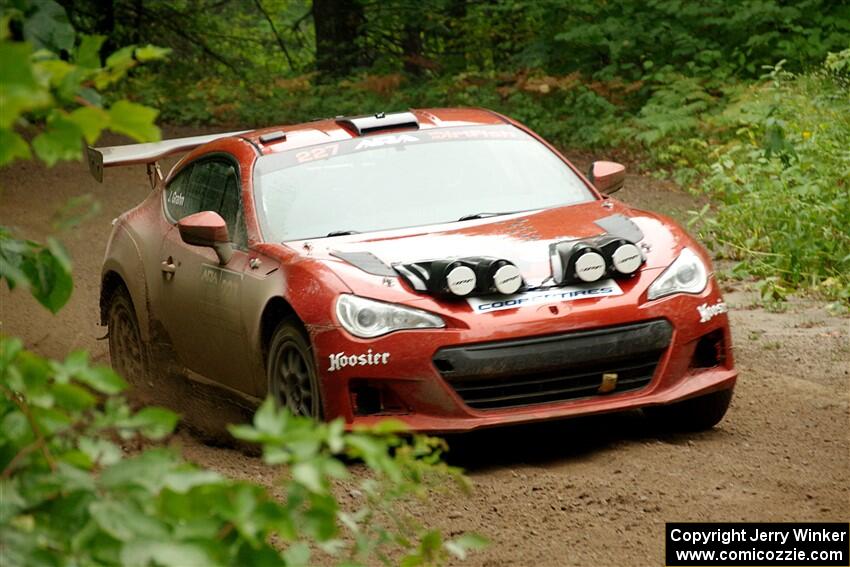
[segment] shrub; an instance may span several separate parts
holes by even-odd
[[[846,81],[841,74],[850,49],[830,59],[824,68],[796,76],[782,71],[781,64],[772,70],[765,85],[748,91],[737,104],[731,107],[728,116],[736,125],[734,138],[719,150],[702,189],[717,201],[715,216],[701,225],[702,232],[722,255],[740,261],[734,273],[776,279],[778,283],[791,289],[800,288],[816,291],[829,298],[850,301],[850,179],[850,103]]]
[[[469,549],[482,546],[483,539],[469,534],[445,542],[438,531],[426,530],[400,515],[392,504],[402,497],[422,495],[433,482],[465,482],[459,471],[439,462],[443,441],[418,435],[402,441],[398,424],[386,423],[371,431],[345,432],[341,420],[324,424],[293,416],[266,400],[251,423],[232,427],[235,437],[262,445],[264,462],[285,467],[289,474],[282,479],[280,500],[264,487],[244,481],[235,481],[183,461],[175,450],[157,446],[126,456],[123,447],[140,437],[156,441],[169,436],[178,419],[171,411],[149,406],[133,413],[120,395],[127,384],[108,367],[89,366],[86,353],[74,352],[63,362],[47,360],[23,349],[19,340],[4,338],[0,340],[0,522],[0,548],[10,565],[305,565],[317,552],[351,566],[379,559],[411,565],[441,563],[449,553],[463,558]],[[353,459],[364,462],[371,473],[358,484],[363,495],[356,510],[342,510],[331,490],[334,480],[350,478],[345,463]]]

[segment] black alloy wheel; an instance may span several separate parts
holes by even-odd
[[[267,374],[270,392],[281,407],[286,407],[295,415],[311,417],[315,419],[322,419],[322,405],[312,348],[300,324],[292,317],[282,320],[272,336],[269,348],[267,362]]]

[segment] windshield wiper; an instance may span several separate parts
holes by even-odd
[[[479,219],[498,216],[504,215],[511,214],[510,212],[481,212],[477,213],[465,215],[456,220],[459,222],[463,221]]]
[[[360,232],[353,230],[336,230],[338,231],[333,231],[328,233],[325,237],[332,237],[350,235],[357,234]]]

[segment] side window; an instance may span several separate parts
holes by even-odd
[[[165,205],[169,215],[173,220],[178,221],[184,217],[199,211],[198,207],[199,201],[197,194],[190,194],[189,189],[189,183],[192,172],[194,168],[194,164],[190,164],[182,170],[169,184],[166,189],[165,196]]]
[[[247,239],[241,203],[241,190],[235,166],[227,161],[219,160],[211,160],[196,163],[183,170],[169,185],[166,194],[166,203],[171,217],[175,220],[179,220],[187,215],[202,211],[214,211],[219,213],[226,222],[231,241],[238,246],[245,247]]]

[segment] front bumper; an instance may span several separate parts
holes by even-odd
[[[734,386],[736,378],[727,316],[723,313],[703,322],[697,307],[722,300],[713,281],[701,295],[681,294],[639,305],[627,294],[617,297],[591,298],[565,303],[479,315],[458,313],[447,329],[404,331],[369,340],[355,339],[339,328],[311,329],[327,418],[343,417],[349,427],[374,424],[389,417],[405,422],[414,430],[445,433],[667,404]],[[615,374],[617,384],[611,389],[601,384]],[[706,355],[706,345],[717,352]]]

